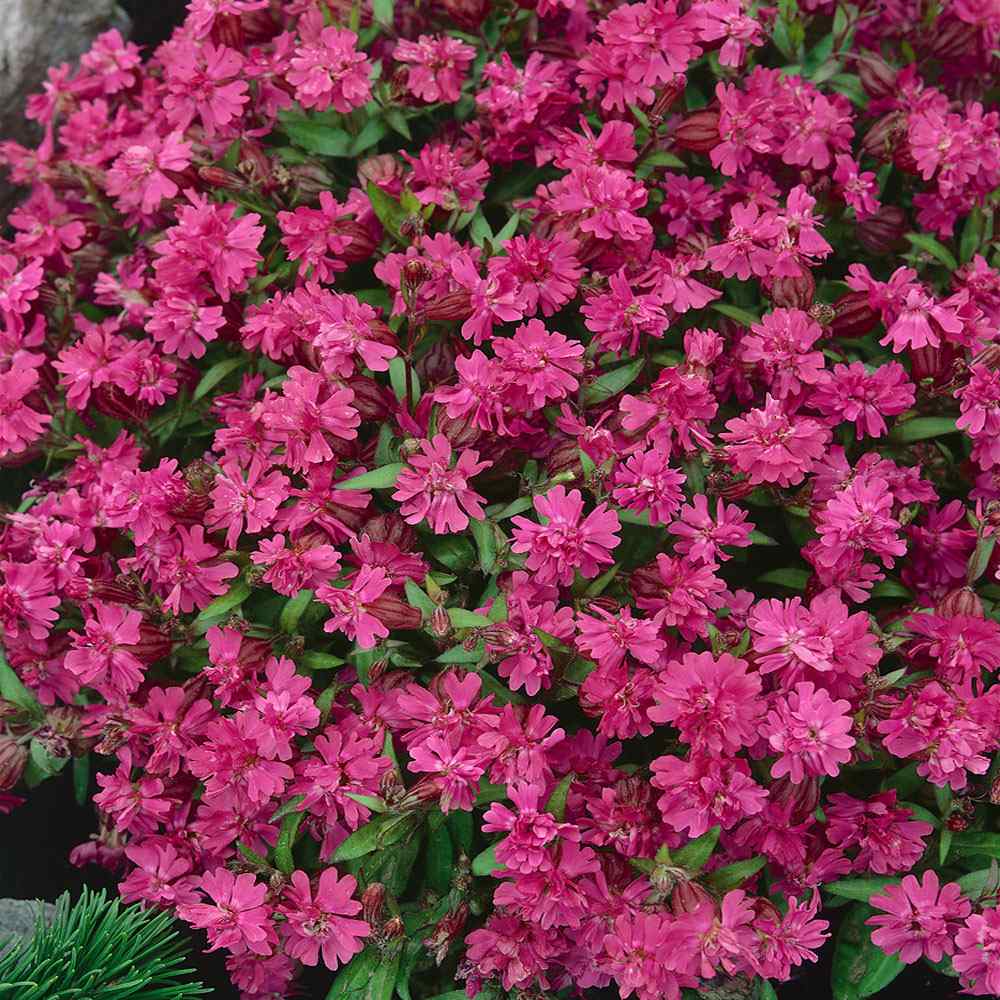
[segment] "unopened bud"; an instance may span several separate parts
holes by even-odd
[[[434,636],[439,639],[445,639],[452,634],[452,626],[447,610],[441,607],[436,607],[432,613],[430,623],[431,631]]]
[[[426,305],[421,311],[418,317],[418,321],[464,321],[472,315],[472,308],[470,295],[467,290],[463,289],[446,294]]]
[[[198,172],[201,179],[214,188],[235,192],[245,192],[249,190],[250,186],[245,178],[224,168],[213,165],[207,165],[199,168]]]
[[[856,229],[857,239],[866,250],[875,255],[884,255],[899,247],[906,229],[906,219],[904,211],[897,206],[882,205],[876,213],[859,222]]]
[[[774,305],[781,308],[798,309],[804,311],[808,310],[812,304],[815,292],[815,280],[809,270],[804,270],[800,275],[793,277],[777,277],[773,279],[768,290],[769,295]]]
[[[872,307],[867,292],[847,292],[834,305],[835,316],[830,324],[832,336],[848,339],[861,338],[875,328],[879,321],[879,316]]]
[[[872,52],[865,52],[858,56],[856,64],[859,79],[866,93],[871,97],[879,100],[893,97],[896,92],[896,83],[897,71],[892,67],[880,56]]]
[[[674,145],[681,149],[698,153],[708,153],[721,143],[719,128],[720,112],[716,109],[707,108],[693,112],[685,117],[676,128],[673,134]]]
[[[10,735],[1,735],[0,740],[0,791],[7,791],[14,787],[20,779],[26,766],[28,758],[28,748]]]
[[[938,602],[936,610],[939,615],[951,617],[956,616],[965,616],[981,618],[985,618],[985,611],[981,600],[974,590],[968,586],[954,589]]]

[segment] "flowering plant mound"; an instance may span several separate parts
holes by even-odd
[[[1000,992],[1000,685],[1000,555],[1000,275],[993,227],[1000,183],[1000,116],[995,109],[1000,24],[995,5],[949,0],[931,6],[782,0],[776,8],[730,0],[432,0],[191,0],[184,24],[152,54],[108,32],[74,69],[58,66],[26,111],[42,130],[39,148],[0,147],[13,178],[31,186],[0,247],[0,451],[7,502],[0,525],[0,803],[71,764],[81,798],[93,791],[101,828],[72,858],[120,870],[122,898],[170,911],[208,936],[244,997],[285,997],[305,967],[326,968],[331,997],[418,1000],[458,988],[490,1000],[604,988],[650,1000],[700,988],[765,999],[832,940],[834,997],[873,995],[911,963],[925,961],[980,996]]]

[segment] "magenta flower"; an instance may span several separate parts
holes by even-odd
[[[618,517],[603,502],[584,518],[582,494],[577,490],[568,491],[561,485],[534,499],[534,506],[542,523],[537,524],[521,516],[513,518],[514,534],[513,552],[527,554],[526,567],[537,572],[539,582],[557,582],[567,586],[572,582],[575,570],[588,579],[597,575],[601,566],[613,563],[611,552],[619,543],[618,532],[620,528]]]
[[[762,687],[759,675],[747,673],[747,662],[724,653],[717,658],[706,652],[685,654],[680,660],[671,660],[659,675],[654,694],[656,704],[647,711],[650,718],[655,723],[670,723],[679,731],[681,738],[696,750],[717,753],[734,753],[742,747],[756,744],[765,706],[760,696]]]
[[[886,886],[882,892],[871,897],[869,903],[875,909],[885,911],[868,919],[866,923],[878,929],[872,933],[872,941],[888,954],[898,954],[901,961],[910,964],[923,957],[934,963],[955,952],[955,938],[962,921],[971,913],[971,905],[961,894],[961,887],[953,881],[941,887],[935,871],[927,870],[920,881],[912,875],[905,876],[899,886]]]
[[[560,400],[578,389],[578,377],[583,370],[584,345],[560,334],[548,331],[540,320],[532,319],[517,328],[511,338],[495,338],[492,343],[494,353],[504,369],[512,378],[508,400],[511,406],[520,411],[540,409],[550,402]]]
[[[434,733],[425,740],[411,748],[409,769],[415,773],[430,774],[432,783],[439,793],[439,807],[445,814],[455,808],[466,812],[473,808],[480,780],[486,769],[486,762],[478,748],[463,745],[456,737],[447,738]]]
[[[112,605],[95,602],[93,606],[94,617],[86,616],[84,634],[69,632],[74,647],[66,654],[65,665],[82,683],[95,688],[110,698],[124,699],[138,688],[144,676],[144,664],[128,649],[140,641],[140,624],[143,619],[141,612]]]
[[[483,832],[506,832],[507,836],[498,843],[495,855],[498,862],[510,870],[526,874],[552,866],[552,858],[546,848],[558,838],[579,840],[579,831],[571,824],[558,822],[550,813],[540,810],[540,803],[543,799],[543,789],[540,785],[527,782],[514,782],[509,793],[517,812],[498,802],[492,804],[484,815]]]
[[[162,138],[152,133],[144,137],[142,142],[129,146],[117,157],[107,175],[107,192],[116,199],[118,208],[125,213],[140,211],[147,215],[157,210],[163,201],[175,197],[179,191],[178,185],[164,172],[180,172],[190,165],[192,152],[191,144],[183,140],[180,132],[174,132]]]
[[[23,453],[44,434],[52,419],[49,414],[40,413],[25,401],[38,386],[39,376],[36,368],[24,368],[20,370],[14,369],[0,373],[0,458],[9,455]]]
[[[625,508],[636,512],[649,511],[650,524],[667,524],[680,508],[683,498],[682,486],[686,479],[685,475],[672,468],[668,462],[668,455],[654,447],[649,450],[635,453],[616,466],[613,479],[614,487],[612,494],[616,502]]]
[[[324,630],[328,632],[341,631],[351,640],[356,640],[361,648],[370,649],[376,645],[377,640],[389,635],[388,629],[369,609],[369,605],[383,595],[390,588],[391,580],[383,568],[364,565],[348,584],[340,587],[324,584],[317,589],[316,598],[326,604],[332,612],[332,617],[325,622]]]
[[[459,453],[457,461],[451,467],[452,445],[443,434],[437,434],[433,439],[420,441],[420,452],[409,457],[407,466],[398,475],[393,499],[401,502],[400,513],[409,524],[417,524],[426,519],[434,533],[439,534],[462,531],[469,525],[469,519],[481,520],[486,516],[482,506],[484,498],[468,486],[468,480],[490,467],[492,463],[479,460],[479,452],[465,448]]]
[[[372,932],[365,920],[353,919],[362,909],[362,903],[352,898],[356,888],[356,880],[350,875],[339,878],[336,869],[327,868],[320,875],[315,888],[311,887],[309,876],[301,870],[294,871],[278,910],[287,920],[282,926],[282,938],[286,953],[309,967],[317,965],[321,956],[324,965],[333,972],[364,948],[363,940]]]
[[[54,583],[49,568],[37,563],[29,564],[6,561],[0,564],[0,624],[7,639],[17,639],[26,631],[28,635],[39,640],[45,639],[58,618],[60,599],[54,592]]]
[[[974,995],[990,996],[1000,994],[1000,909],[990,908],[981,912],[969,915],[955,937],[955,950],[951,964],[959,974],[964,990]]]
[[[680,509],[680,519],[670,524],[670,533],[680,539],[675,545],[675,550],[693,559],[707,563],[724,562],[732,557],[723,550],[723,545],[740,548],[749,546],[753,524],[748,522],[746,512],[734,505],[726,505],[720,497],[716,502],[715,517],[710,514],[707,496],[699,493],[694,496],[692,503],[683,505]]]
[[[356,49],[358,39],[353,31],[330,26],[322,29],[318,36],[295,49],[285,76],[295,90],[296,99],[303,107],[323,110],[332,106],[336,111],[346,114],[369,101],[372,65],[363,52]]]
[[[259,955],[269,955],[277,944],[277,938],[272,924],[270,908],[265,903],[268,893],[268,886],[257,882],[253,874],[234,875],[224,868],[217,868],[202,875],[199,887],[213,902],[190,903],[178,906],[178,915],[192,926],[206,930],[209,938],[209,951],[224,948],[236,955],[248,952]]]
[[[622,663],[627,655],[643,663],[656,664],[667,645],[660,636],[660,625],[654,620],[634,619],[629,608],[625,606],[612,614],[595,604],[589,607],[590,615],[579,613],[575,619],[579,635],[576,641],[578,647],[591,656],[602,666],[614,667]]]
[[[835,776],[840,771],[840,765],[849,762],[855,739],[849,734],[853,726],[850,703],[842,700],[833,701],[826,690],[818,688],[810,681],[796,683],[793,691],[776,699],[761,728],[761,734],[780,755],[771,770],[773,777],[788,775],[793,783],[801,783],[806,777],[824,775]]]
[[[189,529],[178,524],[175,529],[177,535],[175,551],[165,554],[160,564],[161,586],[167,592],[162,605],[178,614],[205,607],[216,597],[226,592],[228,586],[226,582],[239,573],[237,566],[229,562],[219,560],[220,549],[204,540],[204,527],[198,525]]]
[[[226,527],[226,545],[234,547],[243,532],[254,534],[259,533],[272,522],[280,504],[288,498],[289,479],[275,469],[265,473],[265,466],[258,460],[253,460],[245,471],[234,461],[224,462],[210,494],[212,505],[206,516],[206,525],[214,531]]]
[[[853,862],[855,871],[883,874],[905,871],[915,865],[925,851],[925,840],[933,831],[931,824],[913,818],[912,811],[896,804],[896,791],[889,790],[862,801],[842,793],[830,794],[825,808],[827,821],[826,838],[841,849],[860,848]]]
[[[392,57],[395,61],[409,65],[406,81],[407,90],[420,99],[428,103],[457,101],[461,95],[462,82],[476,54],[476,50],[471,46],[455,38],[445,35],[431,35],[421,34],[416,42],[400,39],[393,50]]]

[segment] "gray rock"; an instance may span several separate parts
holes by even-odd
[[[47,922],[51,921],[56,909],[54,904],[35,900],[0,899],[0,952],[6,950],[7,943],[15,939],[28,939],[34,934],[40,906]]]
[[[13,139],[26,144],[37,143],[40,134],[35,124],[24,118],[24,107],[27,96],[39,90],[50,66],[76,61],[89,48],[95,36],[112,27],[128,30],[128,19],[116,6],[115,0],[0,0],[0,139]],[[0,184],[0,211],[5,211],[12,201],[14,192],[3,180]]]

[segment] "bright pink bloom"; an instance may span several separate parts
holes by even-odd
[[[636,512],[649,511],[649,520],[652,525],[668,523],[680,508],[683,497],[682,486],[686,479],[685,475],[672,468],[669,464],[667,454],[655,448],[633,454],[615,467],[613,496],[616,502],[625,508]]]
[[[110,698],[123,699],[140,687],[144,674],[144,664],[128,649],[140,641],[141,612],[95,601],[93,605],[94,616],[86,616],[84,635],[71,630],[69,634],[74,646],[66,655],[65,665],[82,683],[95,688]]]
[[[213,504],[206,516],[206,525],[214,531],[226,527],[226,544],[232,548],[243,533],[257,534],[272,522],[281,503],[288,498],[289,479],[281,473],[273,470],[265,473],[265,467],[257,460],[252,460],[248,469],[244,470],[236,461],[223,462],[210,495]]]
[[[872,941],[888,954],[898,954],[901,961],[910,964],[925,956],[930,962],[940,962],[943,957],[954,953],[956,936],[962,921],[971,913],[971,904],[962,897],[960,885],[952,881],[942,887],[934,870],[927,870],[920,882],[912,875],[905,876],[899,886],[888,886],[868,901],[873,908],[884,911],[868,919],[866,923],[877,928],[872,934]]]
[[[482,496],[468,486],[468,480],[491,466],[490,462],[480,462],[478,451],[463,448],[452,467],[452,445],[443,434],[437,434],[433,440],[420,441],[420,452],[410,456],[407,465],[398,476],[393,499],[401,502],[400,513],[409,524],[417,524],[426,519],[435,533],[440,534],[463,531],[469,525],[469,519],[482,520],[485,516]]]
[[[601,566],[613,563],[611,552],[619,543],[618,532],[620,527],[617,515],[602,502],[584,518],[582,494],[577,490],[568,491],[560,485],[535,498],[534,505],[542,524],[537,524],[524,517],[513,517],[514,535],[513,551],[527,554],[526,567],[535,572],[540,583],[557,582],[568,586],[572,581],[576,570],[587,580],[597,575]]]
[[[840,765],[849,762],[855,741],[849,734],[853,726],[850,703],[842,700],[833,701],[825,689],[815,687],[811,681],[796,683],[794,690],[776,699],[761,729],[761,734],[780,755],[770,771],[776,778],[788,774],[793,783],[801,783],[806,777],[824,775],[835,776],[840,770]]]
[[[1000,994],[1000,909],[990,908],[969,916],[955,938],[955,951],[951,963],[960,975],[964,990],[974,995],[993,996]]]
[[[723,550],[722,546],[745,547],[751,545],[750,536],[754,526],[747,522],[747,513],[735,505],[726,505],[721,498],[717,499],[714,520],[709,511],[708,498],[700,493],[695,495],[691,504],[685,504],[680,510],[680,519],[669,526],[671,534],[681,539],[675,545],[675,550],[693,559],[709,563],[728,561],[732,557]]]
[[[842,793],[830,794],[825,807],[827,823],[826,835],[828,840],[842,849],[860,848],[853,865],[855,871],[882,874],[904,871],[914,866],[923,854],[926,846],[924,840],[934,831],[930,823],[912,819],[913,813],[909,809],[896,805],[896,791],[889,790],[863,801]]]
[[[916,392],[901,364],[889,361],[869,373],[862,363],[854,362],[849,365],[837,364],[817,384],[810,398],[810,404],[834,422],[851,421],[855,422],[856,438],[860,441],[864,436],[881,437],[888,431],[884,417],[897,415],[913,405]]]
[[[349,639],[357,641],[361,648],[369,649],[375,646],[377,640],[388,636],[389,632],[385,625],[370,611],[368,605],[383,595],[390,588],[391,580],[383,568],[366,566],[361,567],[357,575],[346,586],[338,587],[324,584],[316,590],[316,598],[326,604],[332,612],[332,617],[325,622],[324,630],[328,632],[342,631]]]
[[[365,920],[353,919],[362,909],[362,904],[353,898],[357,881],[349,874],[339,878],[335,868],[326,868],[320,875],[315,887],[311,888],[309,876],[299,869],[292,873],[290,886],[286,888],[278,911],[287,918],[282,926],[282,938],[286,954],[308,966],[317,966],[321,956],[324,965],[333,972],[364,948],[363,940],[372,932]]]
[[[30,396],[38,386],[39,374],[36,368],[26,367],[20,369],[16,368],[0,373],[0,459],[7,455],[23,453],[43,435],[53,418],[48,414],[40,413],[25,402],[25,398]]]
[[[60,599],[55,593],[51,570],[38,563],[28,564],[5,561],[0,564],[0,624],[7,639],[17,639],[25,629],[31,637],[41,640],[46,638],[57,619]]]
[[[217,868],[202,875],[199,887],[211,899],[212,903],[190,903],[178,907],[178,915],[192,926],[206,930],[209,938],[209,952],[223,947],[235,954],[241,954],[248,951],[260,955],[269,955],[277,944],[277,938],[272,924],[270,908],[265,903],[269,890],[266,884],[258,883],[252,874],[235,875],[223,868]]]
[[[159,569],[161,584],[167,595],[162,605],[178,614],[192,611],[195,607],[202,608],[227,590],[227,581],[239,573],[237,566],[229,562],[219,561],[220,549],[204,540],[204,528],[200,525],[190,528],[179,525],[175,528],[177,534],[176,549],[162,560]]]
[[[476,54],[475,48],[455,38],[445,35],[431,35],[421,34],[416,42],[400,39],[393,50],[392,57],[395,61],[409,65],[406,81],[407,90],[422,100],[431,103],[441,101],[450,103],[459,100],[463,79]]]
[[[162,138],[154,134],[145,135],[142,142],[129,146],[116,159],[106,175],[107,193],[116,199],[117,207],[124,213],[139,211],[147,215],[157,210],[164,200],[175,197],[179,190],[177,185],[164,171],[181,172],[191,163],[192,145],[182,140],[180,133],[174,132]]]
[[[370,98],[370,77],[372,66],[364,52],[357,50],[358,37],[354,32],[332,26],[324,28],[316,39],[302,44],[296,49],[290,61],[286,79],[295,89],[296,100],[304,107],[322,110],[332,107],[337,111],[345,114],[365,104]]]
[[[612,613],[596,605],[591,605],[589,615],[577,614],[576,621],[579,636],[576,641],[579,648],[588,653],[602,666],[611,667],[619,665],[628,655],[643,663],[656,665],[667,644],[659,636],[660,628],[656,620],[635,619],[627,606]]]

